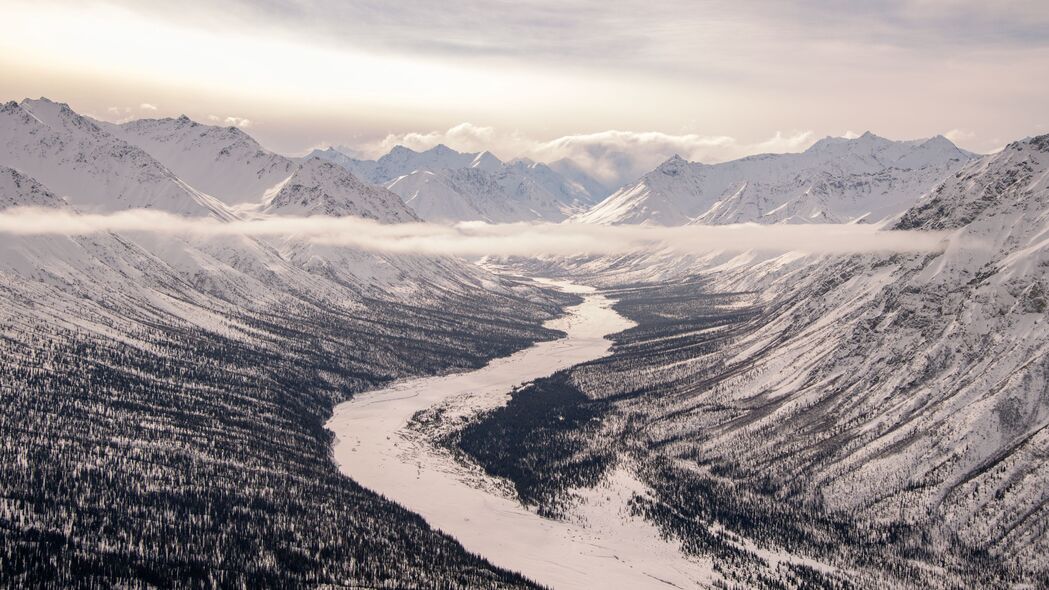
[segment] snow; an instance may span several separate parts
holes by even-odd
[[[132,208],[151,208],[188,216],[224,216],[223,207],[213,198],[198,190],[189,188],[165,167],[142,150],[115,137],[87,118],[77,114],[66,105],[42,99],[5,103],[0,110],[0,165],[7,166],[38,180],[82,211],[110,212]]]
[[[100,126],[125,141],[142,149],[162,163],[175,174],[196,188],[221,200],[229,206],[248,202],[258,202],[265,191],[292,173],[297,165],[290,159],[266,150],[240,128],[203,125],[183,116],[178,118],[136,120],[118,125],[109,123],[97,122]]]
[[[365,184],[345,169],[328,161],[317,158],[311,158],[304,161],[290,178],[282,181],[271,195],[264,209],[266,213],[294,216],[324,215],[329,216],[356,216],[390,223],[418,221],[417,217],[404,204],[398,196],[385,189]]]
[[[972,159],[973,155],[958,148],[942,136],[916,141],[891,141],[868,133],[856,139],[825,138],[800,154],[764,154],[713,165],[688,162],[676,155],[637,181],[624,187],[588,211],[575,217],[578,221],[603,224],[648,223],[663,225],[682,225],[688,223],[720,224],[749,222],[768,223],[842,223],[862,219],[866,222],[877,223],[902,213],[948,174]]]
[[[431,149],[421,152],[398,146],[376,161],[356,160],[332,148],[313,151],[311,155],[338,164],[370,183],[383,185],[399,195],[424,220],[445,223],[478,220],[492,222],[545,221],[560,221],[581,211],[605,194],[592,193],[599,185],[578,168],[565,167],[572,177],[564,176],[545,164],[522,160],[504,163],[490,152],[461,153],[441,144]]]
[[[674,543],[665,541],[654,526],[630,515],[625,503],[644,487],[622,467],[613,471],[597,488],[579,492],[585,501],[566,522],[542,518],[505,494],[503,483],[455,461],[444,451],[436,449],[407,426],[416,413],[438,406],[461,416],[507,403],[512,387],[608,353],[611,343],[605,336],[633,325],[611,308],[612,301],[588,289],[562,284],[564,288],[584,293],[586,300],[549,326],[566,331],[566,338],[537,344],[473,372],[404,381],[385,389],[361,394],[337,407],[327,427],[335,433],[334,457],[343,474],[424,516],[431,525],[452,535],[467,548],[500,565],[556,588],[703,588],[716,578],[709,563],[684,557]]]

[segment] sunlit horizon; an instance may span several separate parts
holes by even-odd
[[[893,139],[915,139],[943,134],[961,147],[981,154],[995,151],[1007,142],[1049,130],[1040,105],[1049,103],[1049,87],[1025,83],[1049,71],[1048,8],[1036,2],[1016,2],[1013,10],[993,12],[981,2],[879,2],[862,9],[815,1],[790,3],[790,8],[720,2],[669,4],[654,8],[628,1],[609,6],[587,2],[566,6],[542,2],[515,4],[458,2],[439,9],[415,2],[392,16],[381,4],[312,2],[233,3],[222,9],[191,0],[176,9],[157,3],[4,0],[8,32],[0,42],[4,100],[43,96],[70,104],[76,111],[110,122],[185,114],[202,123],[241,125],[271,151],[299,156],[316,147],[343,146],[363,157],[375,157],[396,143],[423,150],[441,142],[461,151],[489,150],[504,159],[525,156],[547,161],[571,154],[550,147],[614,141],[615,148],[647,153],[653,162],[677,152],[692,160],[718,162],[755,153],[801,151],[824,136],[847,136],[868,131]]]

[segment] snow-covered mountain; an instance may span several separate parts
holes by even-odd
[[[930,529],[932,537],[966,544],[1015,564],[1036,565],[1049,548],[1045,527],[1049,502],[1049,476],[1042,457],[1049,446],[1049,376],[1049,331],[1046,327],[1049,292],[1045,274],[1049,255],[1049,135],[1009,144],[1002,152],[973,161],[944,180],[895,224],[900,229],[941,229],[953,232],[943,253],[883,260],[828,260],[818,265],[766,266],[766,289],[777,294],[759,328],[728,356],[765,341],[777,346],[753,357],[744,377],[718,389],[707,402],[741,409],[733,425],[709,430],[710,437],[696,451],[704,457],[718,456],[746,469],[764,465],[785,481],[801,477],[809,483],[810,497],[834,510],[860,511],[882,521],[896,520]],[[695,429],[695,421],[678,427]]]
[[[144,119],[118,124],[98,122],[100,126],[119,138],[142,149],[162,163],[177,176],[194,187],[230,205],[258,202],[267,191],[290,176],[296,168],[296,163],[290,159],[265,149],[249,135],[237,127],[222,127],[200,124],[183,115],[177,118]]]
[[[687,542],[701,543],[712,527],[727,523],[798,522],[777,540],[783,548],[864,561],[883,543],[914,586],[965,587],[986,574],[989,586],[1012,574],[1025,581],[1046,579],[1049,474],[1044,458],[1049,448],[1049,282],[1049,135],[1012,143],[1001,152],[970,161],[941,180],[885,230],[914,229],[950,231],[943,252],[895,256],[712,255],[693,259],[656,253],[579,263],[607,283],[629,284],[621,293],[643,326],[623,334],[611,359],[574,369],[571,381],[590,399],[610,400],[615,409],[586,448],[574,448],[572,456],[605,456],[620,444],[625,457],[641,452],[641,465],[662,465],[649,473],[651,488],[662,491],[663,525]],[[851,547],[850,534],[827,544],[825,523],[836,522],[872,539]],[[868,571],[875,587],[900,574]],[[652,279],[657,271],[660,280],[645,290],[635,281]],[[763,525],[732,530],[755,534]],[[529,461],[540,453],[525,447]],[[902,547],[921,547],[914,555]]]
[[[396,179],[387,185],[390,190],[400,195],[408,206],[413,208],[419,216],[428,221],[443,223],[473,220],[481,220],[490,222],[557,221],[565,218],[572,209],[529,177],[512,170],[504,170],[494,174],[473,167],[437,171],[419,170]]]
[[[489,152],[473,153],[461,153],[439,143],[439,145],[421,152],[399,145],[377,160],[363,160],[352,158],[333,148],[313,150],[308,156],[327,159],[343,166],[360,177],[374,184],[385,184],[397,178],[418,170],[440,171],[467,168],[476,168],[491,172],[503,164]]]
[[[117,126],[99,124],[72,111],[68,106],[43,99],[6,103],[0,113],[0,165],[4,182],[4,206],[70,206],[81,212],[113,212],[139,208],[157,209],[182,215],[212,217],[222,220],[264,216],[348,215],[390,223],[419,221],[417,216],[391,191],[366,184],[341,167],[313,157],[297,163],[257,150],[257,143],[241,132],[199,125],[183,118],[145,121]],[[139,292],[145,300],[158,283],[170,284],[175,276],[231,304],[263,307],[281,301],[287,292],[310,293],[318,299],[348,302],[363,296],[400,300],[410,297],[430,299],[503,289],[499,280],[477,266],[452,258],[395,255],[314,244],[295,236],[274,239],[243,236],[203,237],[137,232],[131,235],[101,234],[79,238],[9,237],[8,262],[14,268],[68,269],[76,278],[59,281],[95,286],[104,291]],[[233,208],[191,185],[152,155],[114,135],[133,132],[137,139],[194,175],[205,171],[204,179],[218,179],[211,155],[228,164],[232,177],[256,179],[254,165],[238,157],[260,152],[264,160],[281,164],[275,175],[255,185],[252,191],[266,187],[256,202]],[[110,263],[128,270],[144,263],[150,270],[129,273],[140,278],[128,285],[107,271],[94,274],[87,269],[109,268]],[[80,247],[59,251],[48,245],[69,242],[102,245],[85,259]],[[122,260],[122,255],[102,253],[108,249],[125,252],[134,260]],[[76,258],[82,262],[73,265],[62,258]],[[163,278],[149,279],[158,268]],[[16,243],[34,245],[19,249]]]
[[[604,193],[591,193],[601,185],[586,176],[582,170],[563,164],[566,169],[572,170],[573,178],[567,178],[545,164],[522,160],[504,163],[490,152],[460,153],[442,144],[421,153],[399,145],[376,161],[354,159],[332,148],[311,152],[311,157],[323,158],[340,165],[369,182],[383,185],[399,195],[422,218],[428,221],[443,222],[478,220],[494,222],[539,221],[559,221],[586,208]]]
[[[399,196],[383,188],[364,183],[344,168],[333,163],[319,158],[308,158],[298,166],[294,173],[274,188],[275,192],[267,198],[265,212],[273,214],[296,216],[323,215],[328,216],[353,216],[376,220],[387,223],[418,221],[418,217],[403,203]]]
[[[431,586],[533,588],[534,584],[479,559],[419,518],[340,475],[328,454],[330,439],[322,426],[336,400],[395,379],[475,367],[557,333],[541,327],[568,301],[551,292],[453,258],[384,255],[345,247],[315,245],[303,239],[188,235],[138,230],[77,235],[0,234],[0,521],[1,587],[134,585],[151,580],[212,580],[219,584],[299,587],[312,584],[413,587]],[[68,108],[48,101],[4,104],[0,119],[0,211],[15,207],[52,207],[97,212],[119,212],[146,207],[181,215],[225,220],[269,214],[257,207],[234,210],[187,183],[153,157]],[[362,184],[346,171],[321,161],[306,161],[272,195],[270,206],[295,212],[363,215],[391,222],[414,219],[397,196]]]
[[[68,203],[53,193],[34,179],[23,174],[16,170],[0,165],[0,210],[16,207],[31,207],[68,208]]]
[[[681,225],[690,223],[721,224],[749,222],[766,223],[811,223],[882,222],[905,211],[945,176],[971,160],[974,155],[959,149],[943,136],[917,141],[890,141],[867,132],[856,139],[824,138],[801,154],[763,154],[715,165],[687,162],[676,155],[633,184],[627,185],[576,219],[582,222],[607,224],[648,223],[660,225]]]
[[[225,208],[219,201],[186,183],[144,151],[112,135],[93,121],[74,112],[67,105],[42,98],[18,103],[12,101],[0,106],[0,163],[38,180],[82,210],[107,212],[133,208],[151,208],[189,216],[229,216]]]

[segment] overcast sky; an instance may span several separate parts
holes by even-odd
[[[758,151],[797,151],[822,136],[871,131],[897,140],[944,134],[967,149],[986,153],[1011,140],[1049,130],[1049,3],[1045,0],[714,0],[653,2],[649,0],[516,1],[486,0],[373,0],[93,1],[0,0],[5,32],[0,37],[0,83],[4,100],[45,95],[71,104],[78,111],[111,120],[186,114],[198,120],[243,125],[269,148],[293,155],[322,144],[348,145],[370,156],[398,141],[420,148],[442,141],[463,149],[490,148],[503,158],[526,154],[549,158],[592,149],[632,150],[660,158],[676,151],[691,159],[717,161]]]

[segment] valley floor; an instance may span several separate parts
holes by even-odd
[[[462,424],[476,414],[505,404],[518,385],[608,354],[612,343],[605,336],[631,327],[634,323],[612,310],[612,300],[591,290],[564,283],[562,288],[586,295],[583,303],[568,309],[568,315],[548,323],[547,327],[566,332],[565,338],[540,343],[474,371],[445,376],[405,380],[385,389],[367,392],[339,405],[327,425],[336,435],[334,454],[342,472],[362,485],[419,513],[434,527],[452,535],[466,547],[494,563],[556,588],[689,588],[706,586],[717,578],[708,561],[683,556],[676,541],[666,541],[655,526],[630,513],[630,500],[644,488],[627,469],[613,469],[598,486],[582,492],[576,509],[566,519],[546,519],[522,504],[502,480],[488,475],[444,448],[431,443],[447,428]]]

